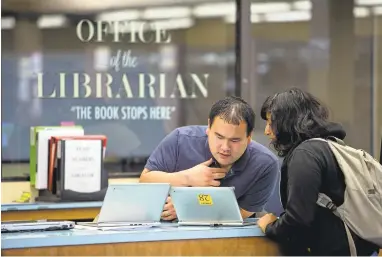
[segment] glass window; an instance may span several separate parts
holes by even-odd
[[[25,6],[16,19],[11,15],[5,15],[14,22],[2,27],[2,102],[3,106],[2,135],[2,177],[26,177],[29,171],[29,127],[39,125],[77,124],[83,126],[86,134],[104,134],[109,138],[106,153],[106,167],[110,173],[140,173],[147,158],[163,137],[176,127],[193,124],[206,124],[211,104],[216,100],[234,92],[235,38],[235,27],[229,20],[235,15],[235,1],[199,1],[195,0],[176,5],[166,4],[173,1],[160,1],[164,4],[128,6],[118,6],[118,11],[111,11],[100,5],[85,6],[87,15],[78,14],[76,9],[59,1],[49,7],[54,14],[41,14],[45,11],[43,6]],[[30,18],[29,10],[37,11],[36,19]],[[19,6],[14,6],[13,13],[20,11]],[[12,5],[6,7],[12,9]]]
[[[380,7],[376,0],[372,6],[365,1],[356,1],[353,7],[351,1],[339,1],[313,0],[278,3],[263,3],[259,1],[252,1],[252,32],[255,48],[255,64],[253,69],[256,73],[256,110],[260,109],[261,105],[267,96],[290,87],[299,87],[314,94],[327,104],[331,112],[332,119],[343,124],[347,132],[346,142],[357,148],[362,148],[378,157],[378,134],[382,127],[381,96],[381,82],[377,79],[382,75],[380,67],[381,57],[379,53],[381,46],[380,39],[381,17]],[[259,121],[256,127],[256,138],[260,141],[266,143],[267,139],[263,136],[264,122]]]

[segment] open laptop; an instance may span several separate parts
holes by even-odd
[[[33,221],[11,221],[1,222],[1,232],[3,233],[14,232],[23,232],[44,231],[68,230],[74,228],[75,223],[71,221],[51,221],[39,220],[35,220]]]
[[[170,184],[160,183],[136,183],[132,184],[109,185],[98,217],[97,221],[93,222],[79,222],[76,224],[80,225],[100,227],[114,227],[141,226],[150,227],[160,225],[160,219],[162,211],[170,190]]]
[[[171,187],[170,194],[171,198],[178,217],[178,225],[217,226],[238,226],[255,225],[257,220],[247,221],[243,221],[238,204],[235,196],[233,187]]]

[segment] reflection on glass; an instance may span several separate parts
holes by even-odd
[[[376,150],[373,151],[371,138],[373,119],[371,110],[372,86],[373,77],[378,75],[374,73],[372,60],[380,60],[380,55],[371,47],[373,36],[379,32],[372,31],[374,15],[380,15],[377,10],[381,10],[381,3],[361,1],[356,1],[353,11],[354,23],[354,69],[344,72],[345,68],[337,65],[353,54],[349,53],[345,56],[340,57],[334,50],[341,46],[337,44],[350,44],[351,40],[339,39],[345,32],[333,31],[333,25],[339,18],[338,17],[325,20],[321,17],[331,18],[323,10],[316,9],[317,18],[312,15],[314,6],[311,1],[295,1],[291,3],[285,3],[283,11],[281,5],[274,9],[263,10],[257,1],[252,1],[252,16],[256,15],[256,19],[252,18],[252,35],[255,42],[255,50],[256,65],[254,69],[257,74],[256,78],[257,92],[255,101],[257,110],[267,96],[289,87],[296,86],[307,90],[320,97],[329,107],[332,113],[336,113],[337,118],[343,115],[348,134],[346,142],[356,147],[362,148],[376,155]],[[341,91],[331,86],[322,78],[330,74],[332,80],[336,78],[336,73],[342,76],[354,77],[353,86],[341,85]],[[339,105],[346,97],[346,92],[355,97],[349,100],[354,108],[350,114]],[[264,125],[259,119],[255,138],[266,143],[267,139],[262,136]],[[380,112],[374,115],[374,122],[382,121]],[[341,21],[343,25],[350,24],[351,20]],[[322,83],[313,82],[319,77]],[[332,48],[335,43],[337,48]],[[315,26],[320,22],[321,26]]]
[[[19,15],[13,25],[7,27],[4,45],[2,59],[2,73],[9,75],[1,79],[8,88],[3,89],[2,101],[8,108],[3,116],[12,129],[6,133],[7,144],[2,146],[3,159],[10,161],[29,160],[29,127],[33,125],[58,125],[65,121],[84,126],[85,134],[105,134],[108,138],[107,160],[117,160],[126,159],[126,163],[147,158],[164,136],[176,127],[191,124],[206,124],[209,108],[214,101],[234,92],[234,25],[226,22],[223,17],[235,15],[235,0],[223,3],[200,2],[194,5],[174,5],[131,7],[126,10],[119,7],[117,12],[101,8],[91,11],[91,6],[77,7],[87,9],[92,15],[83,15],[75,14],[69,3],[60,7],[62,12],[67,8],[66,14],[40,14],[36,22]],[[21,28],[31,31],[22,41],[19,32],[17,45],[11,43],[15,36],[15,30]],[[28,46],[28,41],[33,36],[37,45]],[[21,65],[10,65],[22,59]]]

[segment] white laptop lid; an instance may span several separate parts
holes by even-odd
[[[160,183],[136,183],[132,184],[109,185],[101,209],[98,219],[98,223],[151,223],[160,222],[160,219],[162,211],[170,190],[170,184]]]
[[[217,223],[221,224],[226,223],[243,223],[243,221],[237,201],[234,192],[234,188],[230,187],[171,187],[170,194],[180,223],[188,223],[186,222],[195,223],[212,224]]]
[[[39,231],[48,231],[61,230],[70,229],[74,228],[75,223],[72,221],[44,221],[34,220],[36,221],[30,220],[32,221],[12,221],[2,222],[1,227],[2,232],[6,232]]]

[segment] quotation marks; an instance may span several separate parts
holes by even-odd
[[[76,113],[76,118],[79,120],[172,120],[172,115],[176,110],[176,106],[72,106],[70,109],[71,111]]]

